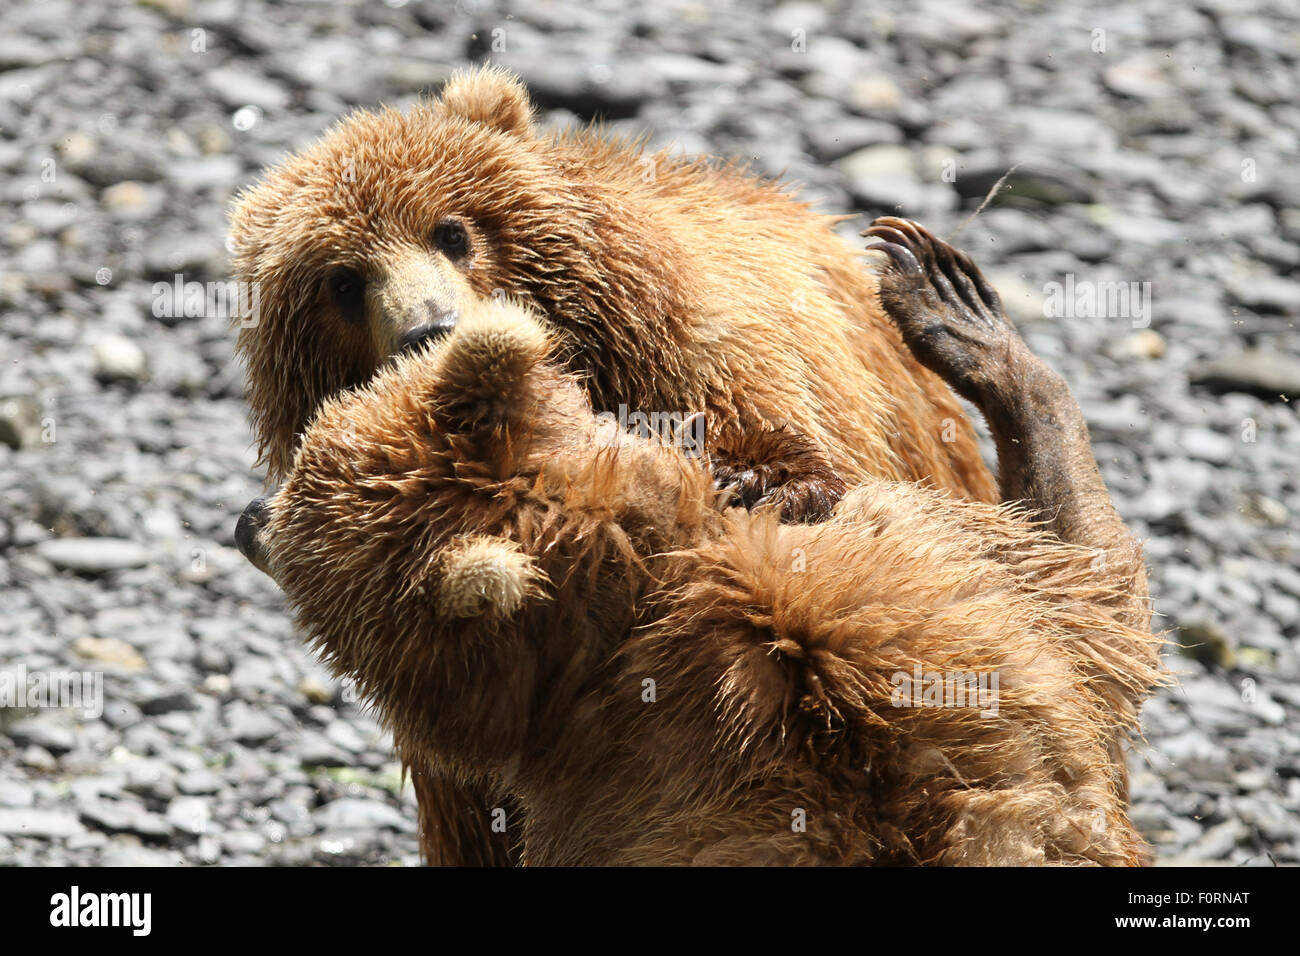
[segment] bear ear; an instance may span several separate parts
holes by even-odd
[[[535,411],[540,395],[537,371],[552,353],[548,334],[524,308],[504,298],[490,300],[467,310],[443,348],[439,350],[435,372],[440,388],[435,403],[436,411],[445,426],[462,431],[522,421]]]
[[[533,128],[533,108],[524,84],[516,74],[500,66],[490,65],[473,72],[457,72],[445,84],[437,109],[443,115],[460,117],[506,133],[523,137],[531,135]]]
[[[537,567],[533,556],[524,552],[515,541],[495,536],[474,536],[457,540],[444,551],[439,562],[435,600],[443,613],[452,618],[488,617],[509,618],[518,612],[527,599],[544,597],[545,573]]]

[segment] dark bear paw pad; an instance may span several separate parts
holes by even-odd
[[[1009,351],[995,346],[1019,340],[1017,333],[1005,315],[999,297],[968,256],[939,239],[917,223],[893,216],[876,219],[863,234],[877,241],[866,248],[884,254],[888,260],[881,270],[879,282],[881,303],[918,359],[967,397],[995,372],[993,368]]]

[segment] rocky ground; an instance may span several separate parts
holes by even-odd
[[[1159,623],[1188,648],[1169,655],[1180,681],[1145,710],[1146,739],[1133,757],[1134,816],[1165,862],[1263,865],[1300,862],[1300,558],[1296,538],[1300,381],[1300,178],[1300,22],[1284,0],[1124,0],[1085,14],[1062,4],[981,3],[979,12],[948,0],[856,0],[830,4],[598,3],[582,0],[295,3],[165,0],[144,3],[7,2],[0,60],[0,670],[102,672],[105,710],[89,719],[67,710],[0,708],[0,861],[23,864],[416,863],[411,789],[402,791],[387,737],[299,643],[276,587],[240,559],[231,539],[238,510],[259,491],[227,319],[156,315],[153,282],[225,278],[224,216],[232,191],[353,105],[407,102],[458,66],[489,57],[521,70],[554,125],[604,115],[619,131],[650,131],[654,144],[748,158],[758,170],[799,180],[825,209],[860,214],[845,232],[896,208],[959,240],[994,276],[1030,344],[1063,373],[1081,399],[1118,509],[1146,541]],[[1079,297],[1115,281],[1137,297],[1099,307]],[[962,229],[996,179],[1020,163],[993,203]]]

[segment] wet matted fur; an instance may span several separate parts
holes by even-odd
[[[1138,705],[1158,678],[1157,638],[1118,612],[1121,581],[1090,547],[1067,543],[1011,507],[967,501],[910,483],[865,479],[822,525],[783,525],[771,510],[720,509],[708,468],[661,444],[613,433],[593,415],[586,391],[554,361],[552,335],[524,311],[505,301],[469,313],[445,342],[382,371],[370,385],[327,403],[309,430],[262,533],[269,566],[325,660],[372,698],[406,759],[516,799],[524,817],[506,821],[525,862],[536,864],[787,863],[1134,864],[1145,848],[1127,817],[1123,767],[1113,742],[1135,728]],[[997,675],[996,696],[973,705],[899,695],[900,676]]]

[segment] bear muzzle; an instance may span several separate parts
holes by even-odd
[[[457,312],[451,311],[442,314],[432,321],[421,323],[409,328],[398,337],[397,345],[399,352],[414,352],[423,347],[426,343],[438,341],[452,332],[460,319]]]
[[[367,311],[376,348],[381,360],[423,348],[428,343],[442,339],[457,326],[465,306],[476,298],[466,279],[445,263],[423,251],[406,250],[385,255],[376,270],[367,299]]]
[[[270,517],[269,501],[273,495],[267,494],[253,499],[244,509],[237,522],[234,537],[239,550],[249,562],[264,573],[270,575],[265,547],[261,540],[261,533]]]

